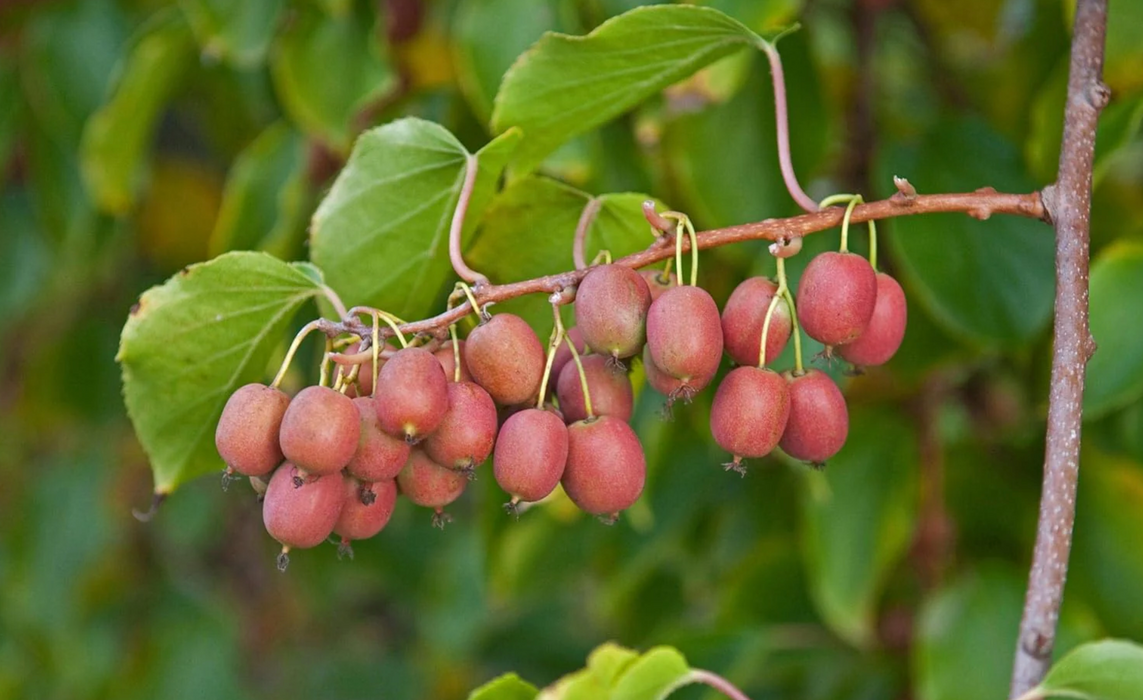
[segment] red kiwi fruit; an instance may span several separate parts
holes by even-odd
[[[633,409],[633,391],[631,382],[626,372],[614,366],[609,358],[596,354],[589,354],[581,357],[594,415],[611,415],[626,421],[630,419]],[[565,421],[570,423],[588,418],[578,367],[574,361],[565,365],[557,379],[557,396]]]
[[[381,481],[394,479],[403,467],[409,456],[410,446],[403,438],[393,436],[380,429],[373,399],[369,397],[359,397],[352,400],[360,416],[361,428],[356,451],[345,468],[349,474],[363,481]]]
[[[397,497],[397,486],[395,480],[388,480],[373,482],[361,482],[351,477],[344,477],[343,482],[343,502],[339,517],[332,531],[341,538],[341,549],[351,554],[348,546],[349,540],[360,540],[372,537],[382,530],[391,518]]]
[[[326,475],[336,473],[346,466],[357,449],[361,427],[360,414],[350,398],[330,388],[321,386],[308,386],[295,396],[285,411],[280,430],[280,444],[285,458],[298,468],[310,474]]]
[[[713,376],[719,366],[723,349],[723,339],[721,321],[717,306],[710,294],[697,286],[679,286],[667,291],[651,305],[647,318],[647,346],[655,366],[668,375],[685,380]]]
[[[545,350],[531,327],[521,317],[507,313],[499,313],[479,325],[470,332],[465,345],[465,362],[474,381],[484,388],[496,403],[504,406],[528,402],[537,397],[546,362]]]
[[[621,511],[631,506],[642,493],[646,474],[645,456],[638,436],[626,422],[613,416],[600,416],[568,425],[568,456],[561,482],[570,499],[582,510],[613,522]]]
[[[408,347],[397,352],[382,366],[374,396],[374,404],[380,428],[393,436],[401,437],[414,444],[433,432],[439,424],[448,408],[448,382],[438,359],[427,350],[417,347]]]
[[[447,468],[435,462],[420,448],[414,448],[404,468],[396,478],[401,493],[417,505],[434,509],[433,526],[442,527],[451,519],[443,512],[443,508],[461,496],[465,489],[469,480],[463,473]]]
[[[448,468],[459,470],[471,476],[476,467],[485,461],[492,451],[497,434],[498,418],[496,406],[486,391],[474,382],[463,381],[448,383],[448,397],[449,407],[436,431],[423,442],[423,449],[433,461]]]
[[[229,469],[247,476],[263,476],[282,463],[284,457],[279,442],[280,426],[290,401],[289,397],[282,391],[262,384],[252,383],[238,388],[229,398],[221,414],[215,433],[215,443],[220,456]]]
[[[837,348],[836,352],[844,359],[857,366],[877,366],[885,363],[898,351],[904,337],[907,321],[907,303],[903,290],[897,281],[885,273],[877,273],[877,296],[873,314],[863,333],[856,339]]]
[[[733,461],[725,466],[745,474],[742,458],[760,458],[770,453],[778,444],[784,432],[790,412],[788,381],[776,372],[751,366],[743,366],[730,371],[722,380],[713,400],[710,418],[711,433],[718,444],[733,455]]]
[[[751,277],[739,284],[731,294],[722,312],[721,323],[726,352],[736,364],[743,366],[759,366],[760,345],[765,316],[777,289],[777,283],[763,277]],[[788,307],[784,301],[779,301],[774,310],[768,331],[766,355],[762,365],[772,362],[783,350],[790,336],[792,325]]]
[[[615,361],[638,354],[644,343],[647,311],[651,303],[651,296],[647,283],[639,273],[624,265],[608,264],[592,268],[578,285],[575,304],[576,325],[588,346],[595,352],[611,358]]]
[[[332,474],[321,476],[304,476],[293,464],[286,462],[277,469],[271,478],[263,500],[263,520],[268,533],[283,546],[278,562],[278,568],[284,571],[288,563],[287,550],[314,547],[323,542],[330,536],[339,517],[344,499],[344,484],[342,475]]]
[[[783,373],[789,384],[790,411],[785,431],[778,445],[791,457],[820,466],[837,453],[845,443],[848,432],[848,413],[845,400],[839,388],[827,374],[811,368],[799,377],[788,371]]]
[[[568,451],[568,429],[561,417],[552,411],[532,408],[513,413],[504,423],[497,438],[493,460],[494,477],[502,489],[511,495],[512,501],[506,506],[511,513],[518,501],[537,501],[547,496],[559,482],[565,467]]]
[[[825,252],[813,258],[803,272],[799,282],[796,304],[799,322],[807,335],[828,346],[842,345],[858,338],[869,323],[875,307],[878,286],[875,272],[866,258],[849,252]]]

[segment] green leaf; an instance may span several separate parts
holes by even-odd
[[[151,461],[156,493],[168,493],[190,479],[223,467],[213,445],[214,426],[228,397],[238,386],[261,379],[270,355],[291,318],[303,302],[319,293],[320,285],[299,268],[262,253],[235,252],[190,267],[143,294],[123,329],[117,358],[121,365],[126,405],[138,437]]]
[[[228,0],[180,0],[179,4],[187,18],[205,56],[230,62],[242,67],[256,67],[264,58],[271,39],[277,27],[279,14],[284,4],[283,0],[245,0],[239,3]]]
[[[533,700],[539,692],[535,686],[523,680],[516,673],[507,673],[492,680],[476,689],[468,695],[468,700]]]
[[[516,59],[546,31],[567,28],[568,22],[562,20],[575,12],[574,4],[564,0],[546,0],[531,3],[527,11],[520,11],[518,0],[461,0],[457,6],[452,34],[455,50],[457,78],[460,88],[478,118],[486,122],[491,116],[494,97],[504,75]]]
[[[491,125],[497,133],[519,125],[526,137],[516,157],[515,168],[522,174],[534,168],[559,145],[574,136],[590,130],[618,116],[664,88],[712,62],[747,46],[756,45],[761,39],[736,20],[712,9],[681,5],[641,7],[607,21],[582,38],[548,32],[508,71],[496,96]]]
[[[210,241],[211,255],[235,249],[260,249],[285,259],[293,257],[299,248],[311,204],[306,175],[306,153],[304,139],[286,124],[280,122],[270,126],[235,159],[226,182],[220,209]]]
[[[1054,665],[1034,692],[1039,693],[1033,697],[1056,697],[1081,698],[1093,700],[1136,700],[1143,696],[1143,647],[1133,642],[1122,640],[1103,640],[1078,647]]]
[[[547,178],[535,176],[516,180],[493,200],[466,255],[469,264],[489,277],[492,282],[499,284],[573,270],[572,244],[577,223],[590,198],[589,194]],[[649,196],[634,193],[600,195],[600,207],[585,241],[585,256],[589,263],[598,251],[606,249],[616,258],[644,249],[653,241],[640,206]],[[543,295],[527,295],[495,307],[524,316],[543,338],[551,327],[551,308]]]
[[[184,20],[177,12],[158,13],[140,34],[126,59],[108,102],[90,118],[84,130],[80,153],[81,170],[87,190],[102,210],[118,215],[124,214],[132,207],[138,194],[152,136],[168,99],[178,85],[181,75],[195,57],[193,42]]]
[[[451,218],[463,183],[467,152],[457,139],[440,125],[409,117],[366,132],[358,140],[347,163],[313,217],[310,243],[312,260],[324,271],[327,281],[349,305],[369,304],[410,320],[426,316],[453,275],[448,256],[448,237]],[[519,137],[514,130],[495,139],[478,152],[479,172],[465,222],[465,230],[471,232],[493,193],[495,185]]]
[[[911,295],[947,330],[984,346],[1018,346],[1029,343],[1046,325],[1051,313],[1054,295],[1054,240],[1051,228],[1040,222],[1018,217],[997,216],[983,223],[962,214],[937,214],[920,217],[904,217],[893,220],[887,240]],[[1010,143],[983,123],[968,120],[942,123],[920,147],[892,149],[881,158],[878,181],[888,183],[894,174],[906,178],[921,192],[964,192],[987,186],[1009,192],[1030,192],[1033,187],[1023,172],[1018,154]]]
[[[611,688],[640,656],[636,651],[609,642],[601,645],[592,651],[587,660],[587,669],[601,684],[605,688]]]
[[[271,60],[271,75],[286,112],[301,129],[320,138],[339,151],[348,151],[354,132],[353,122],[362,107],[389,91],[396,83],[395,73],[386,58],[370,21],[348,10],[328,15],[311,6],[299,8],[288,28],[278,37]]]
[[[1143,335],[1125,330],[1135,326],[1143,311],[1143,244],[1126,242],[1104,250],[1092,267],[1090,278],[1090,328],[1098,349],[1087,365],[1083,415],[1086,420],[1095,419],[1115,409],[1123,407],[1143,395]]]
[[[821,474],[810,472],[803,502],[803,540],[811,594],[825,622],[846,640],[861,647],[874,642],[876,608],[882,586],[912,540],[915,523],[915,477],[917,449],[914,431],[902,418],[891,413],[854,412],[846,445]]]
[[[924,602],[919,617],[913,660],[916,696],[918,700],[991,700],[1006,697],[1023,603],[1023,579],[1013,570],[989,568],[963,577],[932,595]]]
[[[690,671],[687,661],[679,651],[671,647],[661,646],[650,650],[629,666],[615,684],[610,695],[610,700],[657,700],[665,697],[680,684]]]

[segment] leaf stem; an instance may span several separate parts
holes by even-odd
[[[479,168],[478,158],[472,154],[467,154],[464,179],[451,222],[449,237],[449,251],[450,261],[455,272],[462,279],[477,286],[488,285],[488,278],[474,271],[465,263],[462,253],[462,238],[464,221],[468,206],[472,197]]]
[[[776,118],[776,128],[779,163],[783,179],[789,194],[800,207],[807,212],[816,212],[820,207],[807,195],[800,185],[795,174],[790,151],[787,98],[781,57],[773,43],[764,41],[758,46],[767,56],[771,68]]]
[[[710,671],[699,669],[691,669],[686,675],[681,678],[668,689],[665,695],[672,693],[676,690],[687,685],[696,684],[705,685],[721,693],[731,700],[750,700],[749,697],[725,678]]]
[[[586,236],[597,216],[602,204],[602,199],[593,196],[585,205],[582,211],[576,227],[573,242],[573,259],[576,270],[581,270],[587,267],[585,252]]]

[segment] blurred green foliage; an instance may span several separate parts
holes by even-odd
[[[438,122],[456,137],[451,156],[485,148],[498,84],[513,60],[548,28],[580,34],[641,3],[624,0],[295,0],[230,3],[207,0],[54,0],[0,5],[0,698],[455,698],[506,670],[542,685],[583,666],[589,651],[608,639],[638,649],[674,644],[691,664],[727,675],[754,698],[997,698],[1005,694],[1036,516],[1050,352],[1051,232],[1026,221],[931,217],[885,222],[883,266],[901,277],[912,306],[906,345],[887,367],[847,381],[854,429],[849,446],[822,475],[773,457],[753,464],[745,480],[724,473],[706,425],[711,391],[663,424],[655,392],[641,391],[634,423],[646,446],[650,472],[646,496],[612,529],[558,501],[507,520],[491,477],[476,480],[443,533],[406,501],[381,536],[356,546],[356,561],[337,561],[332,546],[296,555],[287,576],[279,575],[254,496],[240,482],[223,494],[212,477],[186,483],[143,525],[129,515],[149,502],[153,477],[125,413],[116,356],[120,330],[141,293],[187,265],[233,249],[265,250],[290,261],[308,258],[307,225],[362,130],[407,116]],[[798,20],[803,30],[783,40],[795,164],[813,196],[848,190],[885,195],[895,173],[923,191],[1038,188],[1053,180],[1062,114],[1070,8],[1067,0],[771,0],[750,2],[706,1],[762,35]],[[1093,331],[1101,349],[1091,367],[1075,551],[1056,653],[1108,634],[1143,640],[1143,360],[1136,326],[1143,217],[1143,32],[1137,2],[1112,2],[1107,77],[1115,92],[1101,128],[1093,216]],[[517,180],[485,204],[487,230],[508,237],[531,235],[567,265],[574,201],[585,193],[642,192],[692,215],[700,229],[795,213],[778,175],[767,67],[756,53],[740,51],[556,148],[533,177]],[[761,244],[740,244],[704,254],[701,280],[721,304],[741,277],[773,270]],[[472,257],[496,269],[497,282],[532,276],[554,263],[490,237],[473,242]],[[628,241],[624,196],[613,196],[614,212],[599,241]],[[811,254],[836,244],[829,233],[813,236],[790,266],[794,279]],[[435,287],[414,299],[420,310],[440,308]],[[286,380],[291,388],[312,380],[300,368]]]

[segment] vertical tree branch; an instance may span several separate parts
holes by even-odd
[[[1082,419],[1082,406],[1085,366],[1095,347],[1088,325],[1089,227],[1095,137],[1099,113],[1109,100],[1109,91],[1101,80],[1107,19],[1107,0],[1079,0],[1074,24],[1066,111],[1057,182],[1043,191],[1043,202],[1056,231],[1056,286],[1053,359],[1046,436],[1043,482],[1036,541],[1017,647],[1010,693],[1016,699],[1041,681],[1050,665],[1072,538]]]

